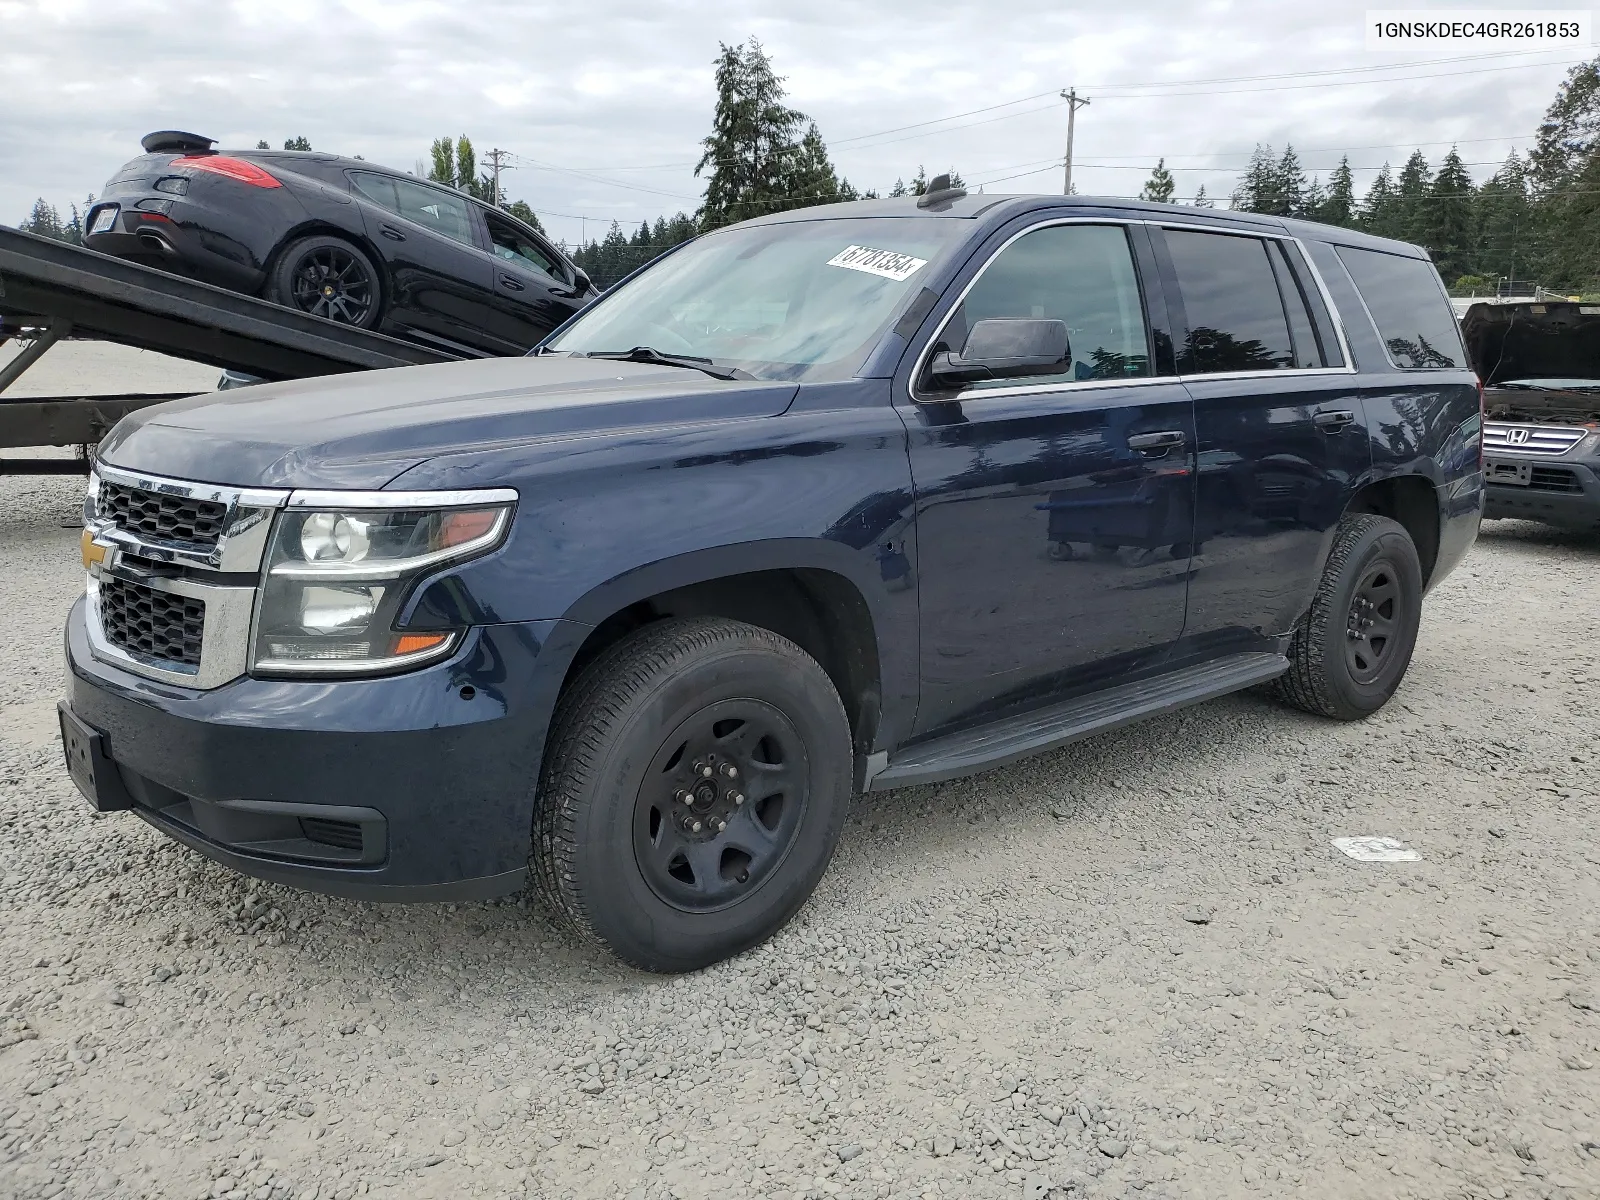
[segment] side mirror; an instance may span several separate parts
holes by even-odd
[[[574,289],[579,296],[585,293],[592,287],[592,281],[583,269],[574,265],[574,274],[575,278]]]
[[[1071,353],[1067,327],[1063,321],[1046,319],[984,319],[974,325],[959,357],[947,351],[935,355],[930,364],[930,375],[936,383],[951,384],[980,380],[1058,374],[1070,369]]]

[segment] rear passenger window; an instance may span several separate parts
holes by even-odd
[[[1179,374],[1200,374],[1294,368],[1297,364],[1287,316],[1266,241],[1253,237],[1169,230],[1164,232],[1174,265],[1188,327],[1182,345],[1176,349]]]
[[[958,354],[972,326],[984,319],[1057,319],[1067,325],[1072,370],[1055,376],[1028,376],[1028,385],[1138,377],[1152,374],[1140,291],[1125,228],[1117,225],[1059,225],[1033,230],[1009,245],[989,263],[945,327],[940,339]],[[1015,380],[998,379],[969,383],[969,390],[1014,385]]]
[[[1456,320],[1432,264],[1426,260],[1343,246],[1335,248],[1367,306],[1394,365],[1403,369],[1460,368],[1467,362]]]

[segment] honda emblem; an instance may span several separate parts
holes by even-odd
[[[1512,428],[1507,431],[1507,441],[1509,445],[1523,445],[1529,440],[1530,432],[1527,428]]]

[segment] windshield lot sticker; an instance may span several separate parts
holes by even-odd
[[[860,271],[899,282],[908,278],[928,261],[905,254],[851,244],[827,262],[828,265]]]

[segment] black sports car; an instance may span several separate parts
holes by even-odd
[[[452,189],[366,162],[323,153],[261,150],[216,152],[211,138],[165,130],[142,138],[143,153],[114,175],[87,216],[85,242],[90,248],[268,299],[318,316],[423,342],[462,355],[498,355],[524,352],[598,294],[586,274],[542,236],[508,214]]]

